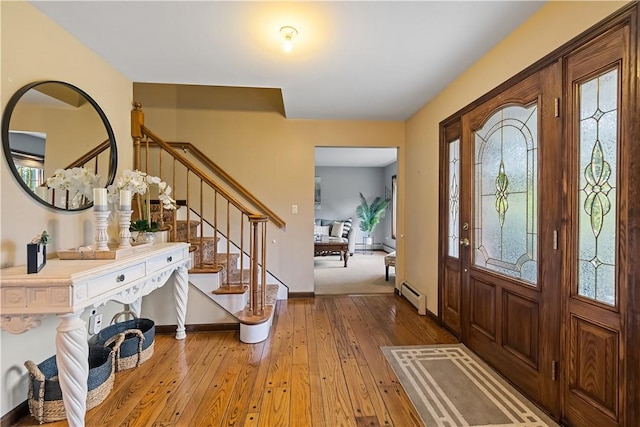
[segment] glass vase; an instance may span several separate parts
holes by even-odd
[[[137,234],[133,242],[137,245],[142,244],[149,243],[153,244],[155,241],[155,232],[141,231],[136,233]]]

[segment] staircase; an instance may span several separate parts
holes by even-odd
[[[135,168],[160,178],[173,187],[172,195],[179,203],[176,211],[163,209],[161,204],[151,204],[151,221],[159,223],[161,228],[168,231],[169,241],[189,242],[191,254],[190,284],[209,297],[216,304],[237,319],[240,325],[240,340],[249,343],[261,342],[268,337],[277,299],[287,299],[287,287],[267,271],[267,231],[269,226],[285,227],[284,221],[253,196],[213,162],[192,146],[190,151],[196,155],[196,161],[186,155],[185,150],[178,150],[144,126],[144,117],[140,104],[136,103],[131,113]]]

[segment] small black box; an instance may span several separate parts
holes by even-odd
[[[37,273],[43,268],[46,263],[46,245],[39,243],[27,243],[27,274]]]

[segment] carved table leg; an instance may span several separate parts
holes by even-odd
[[[129,304],[129,310],[133,311],[137,317],[141,317],[141,312],[142,298],[138,298],[138,299]],[[125,310],[127,309],[125,304]]]
[[[177,268],[174,273],[174,292],[176,308],[177,320],[176,339],[182,339],[186,338],[185,326],[185,322],[188,294],[188,271],[186,265],[182,265]]]
[[[58,369],[60,387],[63,395],[63,400],[69,426],[84,426],[84,421],[86,409],[87,383],[89,369],[88,362],[88,347],[86,325],[84,321],[80,319],[81,310],[72,314],[59,315],[61,322],[57,328],[56,343],[56,358]]]

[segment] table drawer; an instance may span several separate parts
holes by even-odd
[[[107,274],[89,282],[88,285],[88,296],[92,297],[103,294],[103,293],[120,287],[145,276],[146,274],[146,263],[142,262],[141,263]]]
[[[167,253],[153,258],[147,261],[148,269],[149,273],[151,274],[166,267],[184,259],[185,255],[184,249],[180,248]]]

